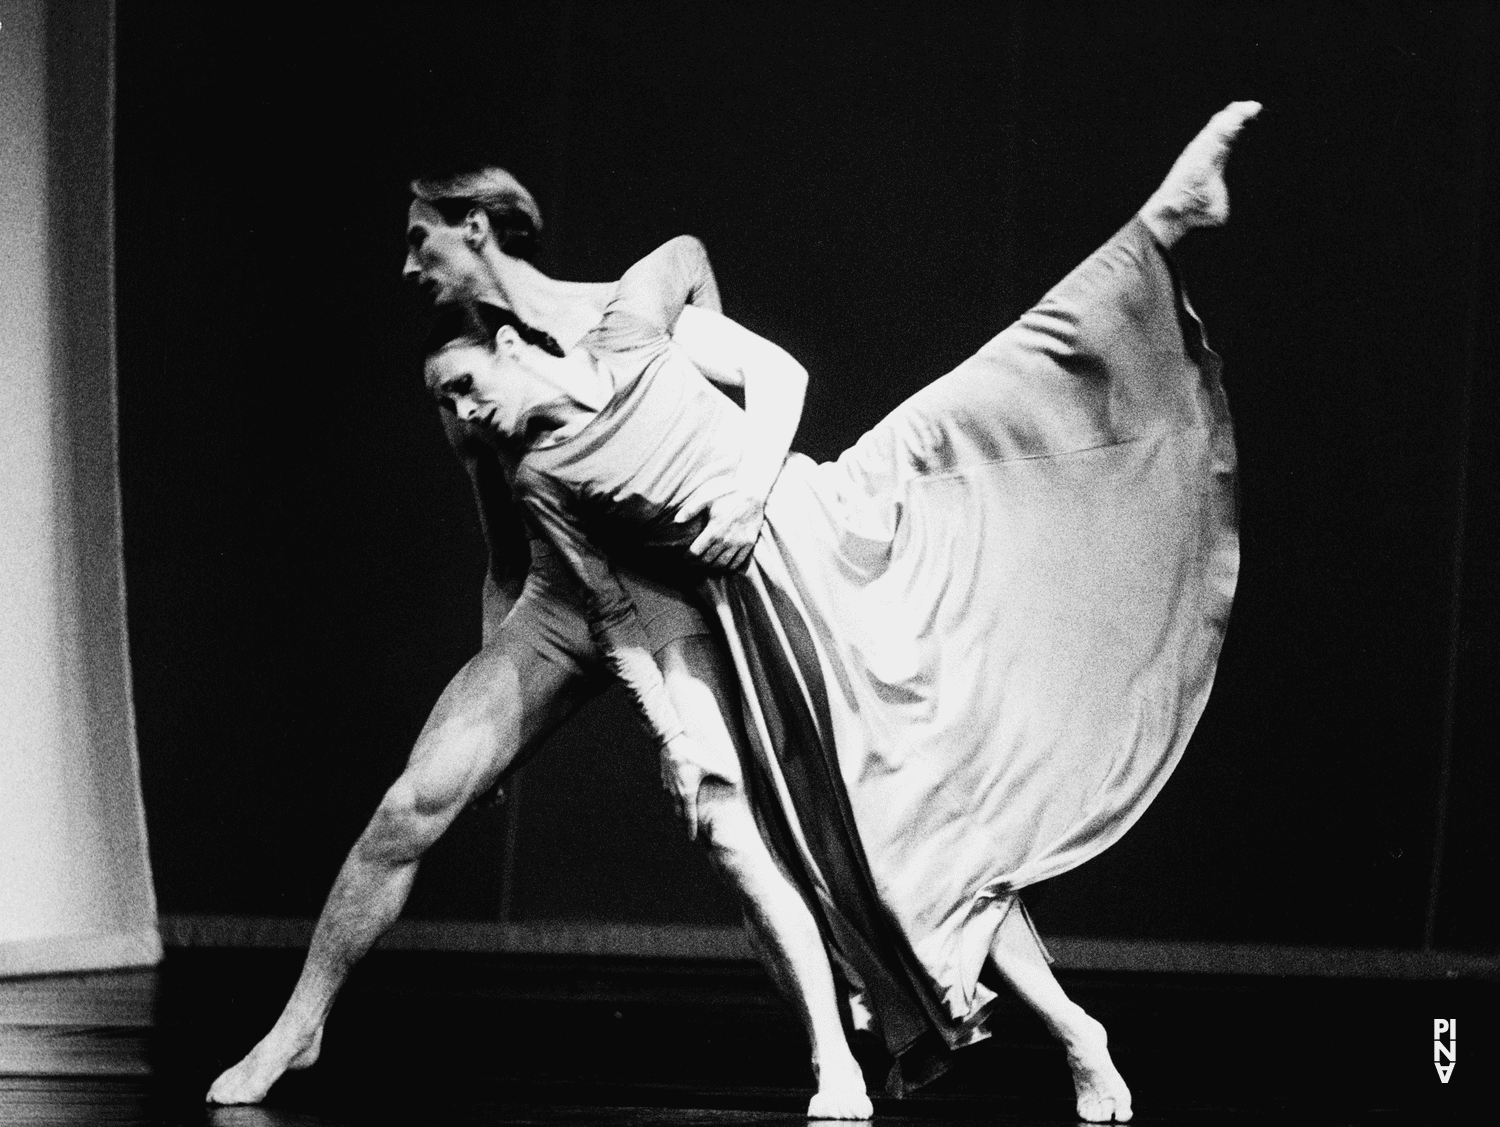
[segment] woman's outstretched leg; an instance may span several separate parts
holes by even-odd
[[[865,1119],[874,1114],[861,1071],[844,1037],[830,964],[813,915],[787,875],[776,862],[760,834],[743,784],[732,732],[725,718],[735,706],[724,677],[719,654],[710,638],[698,635],[670,644],[659,656],[669,693],[693,741],[700,745],[708,762],[691,769],[666,772],[696,788],[696,831],[716,868],[738,894],[753,939],[774,981],[797,1011],[809,1037],[818,1090],[808,1106],[808,1116],[820,1119]]]
[[[1214,115],[1178,158],[1161,185],[1140,211],[1140,218],[1162,246],[1170,248],[1192,229],[1224,225],[1229,215],[1229,200],[1224,171],[1232,145],[1245,125],[1262,111],[1260,103],[1252,101],[1233,102]]]
[[[1040,366],[1028,362],[1034,355],[1056,360],[1063,371],[1110,371],[1125,386],[1132,373],[1144,373],[1139,395],[1119,397],[1152,406],[1152,417],[1163,409],[1151,391],[1159,381],[1160,357],[1171,352],[1155,344],[1175,338],[1177,317],[1165,318],[1171,288],[1154,257],[1133,245],[1128,231],[1070,276],[1032,313],[1021,319],[1022,335],[996,338],[1002,350],[1033,342],[1033,348],[1018,351],[1017,367],[1029,371]],[[990,950],[994,964],[1011,987],[1040,1017],[1067,1050],[1080,1118],[1093,1122],[1127,1121],[1132,1113],[1129,1089],[1109,1056],[1105,1028],[1068,998],[1055,978],[1019,903],[1006,916]],[[1162,248],[1171,248],[1193,229],[1223,225],[1229,216],[1229,197],[1223,173],[1233,144],[1245,125],[1260,112],[1259,102],[1234,102],[1214,116],[1177,159],[1163,182],[1139,213],[1140,222]],[[1118,428],[1124,415],[1116,402],[1109,422]],[[1139,329],[1135,336],[1119,330],[1122,325]],[[1181,380],[1182,387],[1195,387],[1194,380]]]
[[[1091,1122],[1127,1122],[1132,1116],[1129,1088],[1109,1057],[1105,1027],[1070,999],[1057,982],[1020,903],[1016,899],[1006,915],[991,947],[991,959],[1009,986],[1036,1013],[1065,1048],[1075,1088],[1076,1108],[1079,1118]]]

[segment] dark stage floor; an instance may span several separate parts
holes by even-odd
[[[731,964],[380,952],[359,969],[329,1022],[320,1065],[282,1081],[262,1108],[208,1110],[199,1102],[211,1079],[268,1028],[289,989],[301,958],[297,952],[173,950],[158,975],[113,980],[113,990],[154,995],[154,1028],[134,1029],[118,1019],[96,1029],[76,1014],[50,1034],[72,1075],[42,1075],[14,1065],[0,1079],[0,1123],[213,1125],[239,1127],[327,1127],[362,1124],[800,1124],[811,1084],[800,1028],[757,969]],[[1497,1073],[1492,1028],[1500,984],[1474,981],[1409,982],[1063,972],[1070,993],[1109,1027],[1116,1060],[1133,1087],[1139,1124],[1493,1122],[1485,1096]],[[960,1053],[951,1072],[913,1099],[876,1101],[877,1117],[889,1126],[948,1120],[1016,1125],[1072,1123],[1070,1090],[1064,1057],[1031,1015],[1010,1004],[998,1017],[993,1040]],[[1464,1035],[1451,1081],[1440,1084],[1433,1066],[1433,1018],[1457,1018]],[[10,1005],[11,1045],[36,1018],[37,988],[27,1008]],[[877,1087],[885,1064],[871,1051],[861,1058]]]

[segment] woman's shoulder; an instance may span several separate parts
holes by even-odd
[[[528,449],[518,460],[512,476],[512,488],[518,499],[543,499],[554,496],[559,492],[560,484],[551,470],[544,463],[549,462],[548,447]]]

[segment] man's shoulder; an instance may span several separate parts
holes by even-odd
[[[691,234],[680,234],[663,243],[653,251],[649,257],[658,255],[677,260],[685,259],[694,261],[707,259],[707,248],[701,239]]]

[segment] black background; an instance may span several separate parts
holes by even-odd
[[[1500,938],[1492,891],[1500,858],[1486,819],[1500,794],[1493,754],[1497,565],[1493,219],[1495,10],[1490,6],[1296,5],[878,5],[537,3],[359,8],[339,17],[302,5],[221,8],[120,5],[118,33],[117,214],[122,456],[128,597],[143,776],[160,906],[166,911],[310,916],[447,679],[476,647],[483,550],[465,481],[420,384],[415,345],[424,311],[400,281],[407,178],[435,166],[498,160],[536,192],[546,220],[543,269],[576,280],[609,280],[668,236],[690,231],[708,243],[730,313],[799,356],[813,376],[797,448],[832,457],[902,398],[976,349],[1130,216],[1208,115],[1235,97],[1267,105],[1230,163],[1233,222],[1183,249],[1184,278],[1226,367],[1241,452],[1244,568],[1214,695],[1179,771],[1133,832],[1103,857],[1047,886],[1036,911],[1043,931],[1082,935],[1494,950]],[[618,698],[598,702],[525,771],[511,812],[468,813],[425,865],[411,912],[432,917],[730,922],[731,904],[671,822],[650,752]]]

